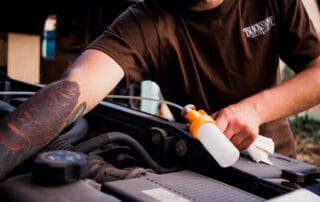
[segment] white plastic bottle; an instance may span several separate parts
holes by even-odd
[[[210,154],[217,162],[221,167],[228,167],[234,164],[238,159],[240,155],[239,151],[229,140],[216,126],[213,119],[203,110],[196,111],[196,109],[194,105],[189,104],[184,107],[182,111],[182,116],[188,120],[189,124],[189,130],[194,138],[199,140],[206,149]]]

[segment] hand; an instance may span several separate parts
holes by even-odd
[[[226,136],[240,151],[248,148],[257,136],[259,129],[260,122],[258,116],[252,107],[243,103],[239,104],[231,105],[211,115],[215,121],[216,126],[223,132]]]

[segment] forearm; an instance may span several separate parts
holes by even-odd
[[[21,105],[13,112],[1,120],[0,129],[0,160],[1,164],[0,169],[0,178],[4,177],[11,169],[37,152],[58,135],[61,130],[70,122],[76,118],[72,114],[82,114],[76,112],[83,109],[84,104],[78,102],[79,94],[79,87],[77,83],[65,80],[62,80],[42,89],[34,96],[29,100]]]
[[[96,106],[116,85],[123,77],[124,73],[120,66],[111,58],[105,54],[101,52],[93,50],[86,50],[71,66],[63,79],[47,86],[42,89],[35,95],[1,120],[0,127],[0,178],[4,177],[11,170],[22,162],[36,153],[57,136],[68,124],[73,122]]]
[[[286,82],[275,87],[254,95],[243,100],[238,103],[228,106],[213,114],[212,115],[216,122],[217,127],[225,134],[238,149],[242,150],[247,148],[254,140],[258,134],[260,125],[289,115],[294,114],[307,109],[319,103],[320,103],[320,57],[311,62],[305,70]]]
[[[261,124],[262,123],[268,122],[273,120],[291,115],[305,110],[315,105],[320,103],[320,61],[320,56],[308,65],[307,69],[298,74],[291,79],[283,83],[278,86],[264,91],[258,94],[248,98],[244,100],[239,103],[240,105],[245,104],[251,105],[258,115]]]

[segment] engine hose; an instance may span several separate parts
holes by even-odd
[[[85,118],[82,118],[77,121],[71,124],[71,129],[70,129],[64,133],[61,134],[60,137],[65,140],[71,144],[75,144],[79,142],[81,140],[87,135],[88,129],[88,123]]]
[[[99,183],[103,183],[109,181],[121,180],[125,179],[138,178],[144,176],[148,176],[155,173],[150,170],[137,167],[137,168],[118,169],[113,165],[108,163],[101,157],[97,155],[93,154],[87,154],[88,165],[88,169],[85,177],[92,179]],[[62,138],[58,137],[48,144],[43,150],[43,152],[50,151],[63,150],[74,151],[74,146]]]
[[[94,180],[99,183],[103,183],[105,182],[119,180],[137,178],[144,176],[156,175],[155,174],[155,173],[150,171],[150,170],[137,167],[136,168],[120,169],[116,168],[115,166],[104,161],[104,159],[97,155],[92,154],[88,154],[88,171],[86,177]]]
[[[15,107],[5,102],[0,100],[0,118],[3,118],[6,114],[11,112],[15,110]]]
[[[165,168],[156,163],[150,156],[146,151],[140,144],[140,143],[130,136],[124,133],[118,132],[108,132],[110,133],[105,133],[98,136],[90,139],[75,146],[75,151],[86,153],[90,152],[100,147],[112,142],[122,142],[127,144],[128,145],[138,153],[152,170],[159,174],[163,173],[167,173],[177,171],[180,169],[176,168]]]
[[[62,138],[61,137],[57,137],[57,138],[53,140],[44,148],[43,147],[43,151],[50,151],[61,150],[65,150],[74,151],[74,146],[73,146],[68,142]]]

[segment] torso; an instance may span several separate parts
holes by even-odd
[[[212,10],[201,12],[196,12],[185,10],[167,10],[160,5],[164,0],[145,0],[126,12],[95,42],[89,48],[99,49],[114,58],[126,72],[127,83],[150,79],[154,80],[159,84],[165,99],[181,105],[192,104],[211,113],[276,84],[278,70],[279,56],[283,57],[293,67],[297,68],[310,60],[310,56],[319,54],[313,45],[319,44],[310,26],[308,30],[311,34],[303,35],[310,38],[299,39],[307,41],[307,49],[296,44],[288,36],[296,37],[295,33],[288,35],[288,29],[290,20],[294,19],[291,15],[303,17],[304,25],[299,17],[300,24],[292,23],[299,26],[298,31],[305,28],[308,21],[299,7],[300,2],[296,0],[226,0],[219,6]],[[293,157],[295,156],[294,142],[287,120],[278,120],[261,126],[260,134],[274,138],[276,145],[276,152]],[[298,6],[294,14],[288,12],[288,4]],[[180,117],[180,112],[173,110],[177,118]],[[291,53],[295,49],[304,51]],[[122,58],[125,53],[126,57]]]

